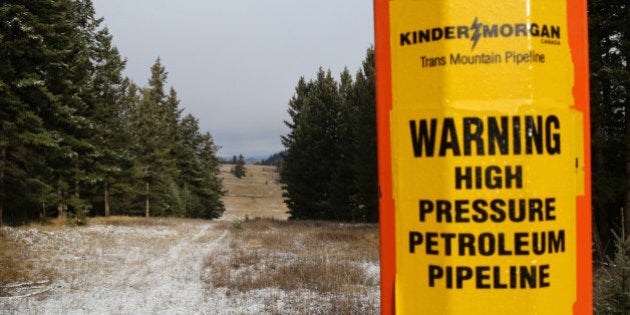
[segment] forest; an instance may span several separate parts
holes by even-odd
[[[150,70],[150,79],[143,88],[122,75],[127,62],[112,43],[112,36],[102,24],[103,18],[97,18],[90,0],[64,1],[12,1],[0,7],[0,224],[19,224],[32,220],[46,220],[50,217],[66,217],[71,222],[82,225],[88,215],[130,215],[190,217],[211,219],[219,217],[225,209],[221,201],[221,183],[218,177],[217,147],[210,134],[201,132],[198,119],[190,114],[183,116],[176,90],[167,86],[167,71],[158,58]]]

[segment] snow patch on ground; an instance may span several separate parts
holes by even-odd
[[[213,288],[203,281],[204,275],[212,271],[202,269],[207,256],[217,255],[217,259],[227,259],[218,255],[229,255],[230,233],[223,222],[183,220],[176,223],[152,226],[133,226],[95,225],[57,230],[48,230],[33,228],[3,228],[3,234],[11,240],[23,245],[33,252],[32,261],[37,267],[51,269],[55,274],[54,279],[41,279],[31,282],[0,284],[0,290],[9,296],[0,296],[0,314],[274,314],[293,314],[293,306],[298,305],[309,314],[327,313],[334,308],[325,294],[303,290],[287,292],[277,288],[268,288],[243,292],[226,288]],[[361,305],[368,305],[372,309],[378,309],[380,297],[377,288],[360,297]],[[379,281],[379,265],[371,262],[357,262],[357,268],[363,269],[366,275]]]

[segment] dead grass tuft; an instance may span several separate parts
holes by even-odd
[[[215,252],[204,260],[204,267],[207,272],[203,279],[208,289],[221,288],[243,292],[276,288],[291,292],[309,291],[325,301],[330,308],[325,312],[340,313],[355,313],[359,310],[364,310],[375,305],[367,302],[365,297],[379,285],[379,277],[365,271],[365,265],[378,266],[378,226],[343,224],[314,221],[284,221],[268,219],[254,219],[240,222],[239,228],[230,228],[232,236],[226,253]],[[311,313],[306,308],[299,313]],[[273,305],[269,304],[268,308],[273,309]]]

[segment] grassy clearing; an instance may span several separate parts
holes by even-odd
[[[66,219],[52,219],[14,228],[0,228],[0,296],[11,296],[10,290],[15,291],[15,286],[22,287],[62,279],[68,282],[74,282],[81,277],[110,268],[105,262],[125,251],[117,251],[116,248],[142,248],[157,247],[156,251],[161,249],[159,244],[153,244],[145,237],[126,231],[124,244],[119,236],[112,233],[104,233],[98,230],[91,231],[89,226],[109,226],[133,228],[162,228],[179,224],[186,220],[145,218],[139,217],[90,218],[87,227],[70,226]],[[177,238],[176,234],[171,235],[164,235],[163,239]],[[103,259],[103,252],[109,253],[107,259]],[[186,229],[184,224],[180,229]]]
[[[226,288],[227,294],[272,289],[277,289],[303,296],[294,303],[289,302],[290,306],[278,307],[277,296],[266,301],[266,310],[271,313],[279,313],[289,310],[293,313],[307,314],[312,313],[330,313],[341,314],[358,313],[369,314],[378,313],[377,306],[379,280],[378,273],[378,226],[315,222],[280,221],[268,219],[255,219],[233,224],[230,229],[231,235],[228,246],[221,252],[214,252],[204,260],[204,267],[207,272],[203,278],[208,289]],[[305,291],[308,298],[304,301]]]

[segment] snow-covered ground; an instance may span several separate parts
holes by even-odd
[[[325,294],[304,290],[285,291],[275,288],[241,291],[223,287],[214,288],[204,280],[204,275],[211,271],[203,261],[214,255],[229,255],[231,234],[229,222],[172,219],[153,224],[112,225],[104,223],[91,224],[85,227],[63,228],[3,228],[2,236],[29,249],[27,257],[37,268],[43,270],[41,278],[32,281],[0,284],[0,314],[272,314],[294,314],[296,305],[308,313],[325,313],[332,308],[325,305],[328,298]],[[377,310],[379,301],[378,286],[374,286],[358,303],[368,305],[362,309]],[[359,267],[365,270],[366,275],[378,281],[378,263],[362,262]]]

